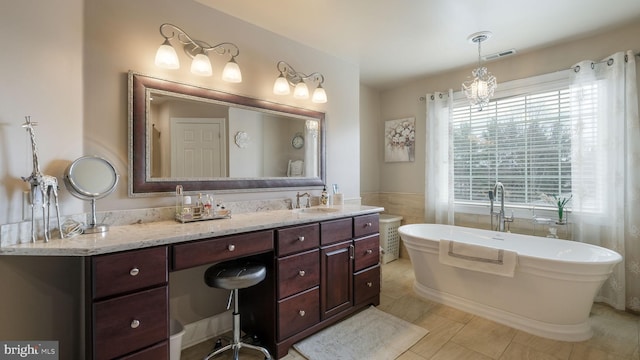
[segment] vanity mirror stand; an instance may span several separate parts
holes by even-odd
[[[96,200],[104,197],[113,192],[118,182],[119,177],[113,165],[105,159],[97,156],[84,156],[71,163],[65,172],[64,178],[66,186],[72,195],[81,199],[91,201],[91,217],[88,224],[82,231],[87,234],[96,233],[102,233],[108,231],[108,225],[104,224],[97,224],[96,215]]]

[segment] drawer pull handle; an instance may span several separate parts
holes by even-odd
[[[132,276],[137,276],[140,272],[140,270],[136,267],[135,267],[131,269],[129,273]]]
[[[300,242],[304,242],[305,238],[304,236],[299,236],[298,239]]]
[[[130,327],[134,329],[135,329],[139,327],[140,325],[140,321],[136,319],[135,319],[131,322]]]
[[[372,223],[371,222],[367,222],[365,225],[365,227],[371,227],[372,225]]]
[[[373,250],[371,249],[367,249],[366,252],[366,254],[372,254],[373,252]]]
[[[299,274],[300,277],[304,277],[306,274],[307,273],[303,270],[301,270],[300,269]]]
[[[228,250],[230,251],[234,251],[235,249],[235,245],[233,244],[229,244],[228,246]]]
[[[303,310],[299,310],[299,314],[302,318],[303,317],[306,315],[306,312]]]
[[[373,283],[371,282],[367,282],[367,286],[370,287],[374,286],[373,285]]]

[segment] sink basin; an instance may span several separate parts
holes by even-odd
[[[293,212],[300,214],[315,215],[326,214],[336,212],[340,209],[322,207],[318,207],[316,208],[306,208],[294,209]]]

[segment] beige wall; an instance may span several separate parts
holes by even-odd
[[[20,178],[31,173],[30,147],[26,133],[21,127],[25,115],[31,115],[40,125],[36,128],[42,171],[57,177],[61,185],[61,213],[76,214],[87,209],[87,204],[69,195],[62,183],[63,172],[70,162],[83,155],[95,154],[111,159],[122,177],[115,193],[98,202],[98,210],[117,210],[173,205],[173,198],[127,198],[127,71],[132,70],[149,75],[325,112],[327,135],[327,183],[339,183],[347,198],[359,202],[360,188],[359,159],[359,74],[357,65],[346,62],[238,20],[189,0],[52,0],[48,1],[25,0],[4,3],[0,12],[0,41],[3,45],[0,70],[0,182],[0,224],[22,221],[22,192],[27,188]],[[61,359],[80,358],[80,270],[82,263],[80,258],[16,258],[0,257],[0,288],[6,290],[0,301],[0,339],[28,340],[33,339],[60,340]],[[153,63],[155,52],[163,40],[157,29],[166,21],[183,28],[194,37],[214,44],[225,41],[235,42],[241,50],[237,60],[243,72],[243,84],[228,84],[218,80],[225,61],[223,57],[213,56],[214,78],[197,78],[189,73],[187,56],[178,51],[183,67],[177,71],[157,69]],[[226,292],[221,293],[202,285],[202,268],[172,274],[171,311],[188,323],[224,310]],[[277,76],[276,62],[283,59],[301,72],[323,72],[329,101],[321,105],[272,94],[273,82]],[[220,195],[223,200],[236,200],[293,197],[295,192],[274,192],[236,193]]]
[[[35,127],[41,172],[57,176],[59,181],[69,161],[83,155],[83,55],[83,0],[53,0],[49,1],[25,0],[21,1],[3,1],[0,13],[0,43],[3,47],[0,63],[0,184],[0,224],[22,220],[22,192],[29,187],[19,178],[29,176],[32,170],[31,149],[26,130],[20,127],[26,114],[39,124]],[[0,340],[58,340],[60,344],[60,359],[80,358],[80,313],[82,292],[80,286],[82,258],[1,257],[0,262],[0,287],[3,291],[0,300]],[[82,205],[65,192],[60,195],[66,213],[82,212]]]
[[[388,213],[403,215],[406,219],[424,221],[424,197],[425,167],[424,163],[426,130],[425,125],[425,102],[418,99],[423,95],[437,91],[445,91],[450,88],[458,92],[462,83],[470,73],[471,68],[464,68],[416,80],[401,87],[379,92],[379,103],[368,101],[362,103],[361,114],[369,114],[379,110],[381,115],[362,117],[361,137],[370,136],[369,128],[378,127],[377,139],[383,139],[383,125],[385,120],[416,116],[416,160],[412,163],[384,163],[381,159],[383,150],[380,142],[376,151],[370,148],[362,152],[362,163],[372,163],[377,159],[380,168],[362,167],[361,175],[363,179],[379,176],[379,186],[375,191],[370,181],[362,183],[363,203],[384,206]],[[486,63],[487,68],[497,77],[499,83],[563,70],[584,59],[598,60],[618,51],[632,49],[636,51],[640,50],[640,21],[593,36],[558,44],[538,50],[522,53],[497,61]],[[481,216],[462,216],[458,214],[455,221],[465,225],[482,227],[489,223],[489,219]],[[520,227],[525,232],[529,227],[525,220]],[[371,89],[365,91],[361,85],[361,92],[375,92]],[[496,35],[491,41],[500,41]],[[636,62],[640,65],[640,58],[636,58]]]
[[[383,160],[383,154],[381,151],[383,143],[381,135],[384,130],[380,117],[380,96],[379,92],[365,86],[360,85],[360,116],[361,120],[360,137],[361,141],[360,146],[361,157],[360,161],[361,183],[361,192],[364,193],[379,191],[380,187],[380,165]]]

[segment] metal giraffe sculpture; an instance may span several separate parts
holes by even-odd
[[[30,116],[25,116],[26,122],[22,125],[29,133],[31,142],[33,163],[33,169],[31,174],[28,178],[22,177],[23,181],[30,183],[31,209],[32,243],[37,239],[35,227],[35,210],[34,205],[37,198],[37,194],[41,195],[43,211],[44,235],[45,242],[48,242],[50,235],[50,196],[53,195],[55,203],[58,226],[60,230],[60,237],[64,238],[60,223],[60,218],[58,198],[58,183],[57,178],[47,175],[41,173],[39,165],[37,148],[35,134],[33,127],[38,124],[35,122],[31,122]]]

